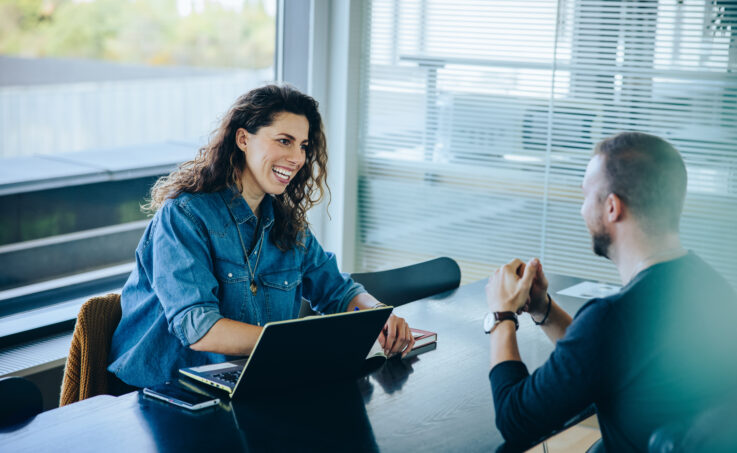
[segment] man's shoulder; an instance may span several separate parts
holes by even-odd
[[[642,272],[633,284],[628,285],[628,293],[635,295],[641,294],[652,298],[665,297],[672,299],[691,299],[700,295],[712,294],[724,297],[736,297],[734,290],[724,277],[713,267],[692,251],[682,257],[675,260],[656,264]]]
[[[736,295],[734,288],[729,283],[722,274],[700,257],[693,252],[689,252],[686,256],[683,264],[686,269],[684,270],[684,274],[696,274],[692,277],[695,279],[702,280],[702,284],[715,287],[722,291]]]
[[[592,313],[601,313],[610,311],[622,297],[625,297],[625,293],[621,291],[604,297],[598,297],[590,299],[577,311],[575,317],[578,317],[583,314],[589,315]]]
[[[581,328],[599,330],[605,325],[610,325],[609,320],[618,309],[618,302],[621,297],[620,293],[609,296],[590,299],[577,311],[573,319],[573,324],[577,330]]]

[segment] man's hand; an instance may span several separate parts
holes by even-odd
[[[384,350],[384,352],[388,357],[401,352],[403,358],[410,352],[415,342],[409,326],[404,319],[391,314],[378,338],[380,344]]]
[[[529,313],[537,319],[541,319],[546,313],[548,306],[547,291],[548,293],[548,281],[543,271],[542,266],[538,259],[534,258],[529,262],[537,267],[530,291],[529,303],[524,306],[522,310]]]
[[[500,311],[507,311],[518,312],[524,308],[526,304],[530,303],[530,293],[539,265],[539,261],[535,260],[531,260],[527,265],[519,259],[516,259],[498,269],[491,276],[486,286],[486,295],[487,303],[491,312]],[[547,291],[547,281],[545,281],[545,288]]]

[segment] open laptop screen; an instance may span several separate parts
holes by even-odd
[[[232,398],[276,392],[296,392],[307,391],[316,385],[358,377],[361,373],[366,356],[391,313],[393,306],[276,322],[266,324],[231,393]],[[182,374],[219,387],[224,387],[207,381],[197,369],[206,369],[210,366],[181,369]],[[212,369],[212,373],[222,373],[223,369]]]

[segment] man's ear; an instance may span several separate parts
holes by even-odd
[[[620,197],[616,194],[610,193],[607,197],[605,201],[605,215],[607,219],[610,223],[614,223],[623,220],[625,213],[626,208],[623,202]]]
[[[248,132],[243,128],[239,128],[236,132],[236,136],[235,138],[237,147],[242,151],[245,152],[247,147]]]

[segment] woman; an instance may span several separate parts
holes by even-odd
[[[175,377],[179,368],[229,360],[227,356],[250,355],[265,322],[297,318],[302,298],[309,300],[313,310],[328,313],[372,308],[379,303],[358,284],[340,274],[333,254],[325,253],[308,228],[305,212],[322,198],[328,155],[317,101],[288,86],[267,85],[241,96],[227,113],[208,145],[201,149],[198,157],[160,180],[152,187],[150,203],[145,208],[155,213],[136,250],[136,267],[122,290],[122,318],[113,336],[108,370],[129,386],[150,386]],[[392,314],[379,339],[387,354],[408,353],[414,342],[406,321]]]

